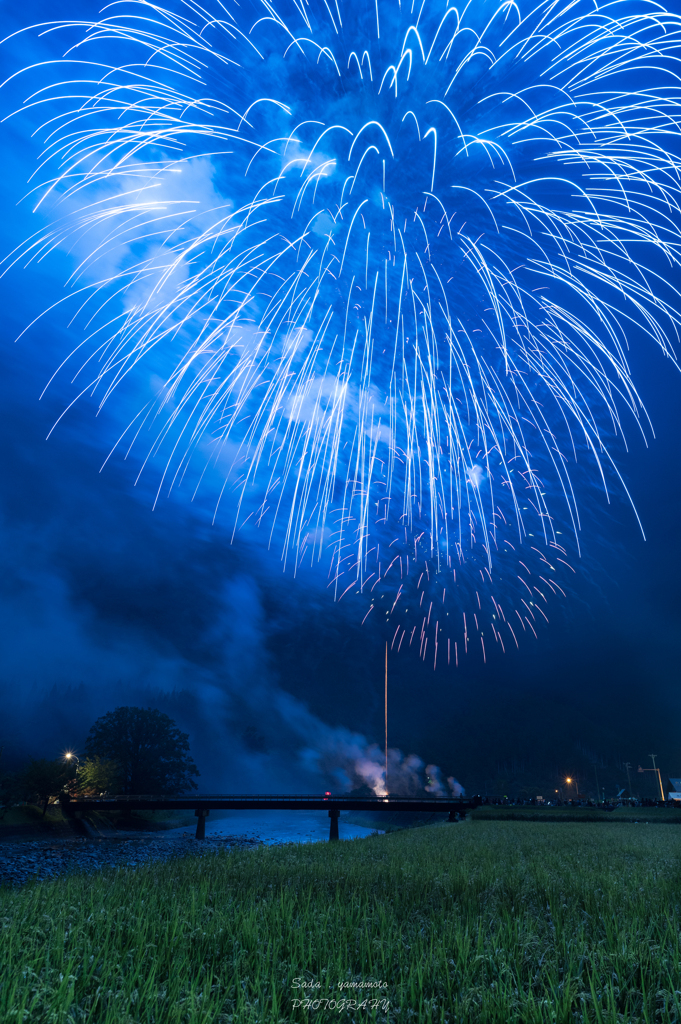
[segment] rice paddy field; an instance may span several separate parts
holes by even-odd
[[[669,824],[556,823],[476,820],[454,825],[442,824],[340,843],[261,848],[181,860],[0,890],[0,1021],[36,1024],[228,1024],[279,1024],[304,1021],[459,1022],[463,1024],[574,1024],[669,1024],[681,1021],[681,830]]]

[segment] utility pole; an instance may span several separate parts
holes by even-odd
[[[594,768],[596,781],[597,791],[597,803],[601,802],[601,797],[596,762],[594,762]]]
[[[657,755],[651,755],[650,756],[653,762],[653,769],[657,774],[660,791],[662,801],[664,802],[665,800],[664,792],[661,780],[661,776],[660,771],[656,766],[655,759]]]
[[[652,771],[657,774],[658,782],[662,801],[665,802],[664,791],[662,786],[660,770],[657,767],[655,763],[655,759],[657,755],[649,755],[653,762],[653,769],[643,769],[639,764],[638,771],[640,773],[647,771]]]
[[[629,796],[630,800],[633,796],[631,785],[630,774],[631,765],[628,761],[624,766],[627,772],[628,786]]]

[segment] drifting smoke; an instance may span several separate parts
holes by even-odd
[[[386,789],[384,752],[360,734],[341,727],[330,727],[311,712],[304,703],[280,689],[268,663],[266,653],[266,623],[257,588],[251,578],[241,577],[232,580],[223,595],[223,615],[213,628],[223,646],[224,664],[229,666],[229,688],[204,685],[199,692],[205,721],[202,731],[210,730],[208,719],[233,726],[237,721],[245,737],[247,749],[238,755],[253,778],[277,776],[310,787],[323,782],[324,787],[335,793],[342,793],[366,786],[378,796],[392,795],[415,796],[424,792],[445,795],[437,766],[427,765],[416,755],[405,756],[397,749],[388,750],[388,785]]]
[[[438,796],[446,796],[447,792],[441,778],[441,771],[437,766],[432,764],[426,766],[425,770],[427,779],[426,791],[434,794]],[[461,785],[454,777],[450,776],[445,780],[448,786],[452,796],[456,798],[465,796],[465,789]]]
[[[416,755],[405,756],[400,750],[388,748],[388,777],[386,786],[385,752],[374,744],[369,746],[363,738],[346,736],[339,730],[334,730],[321,744],[317,740],[315,749],[304,751],[304,759],[344,792],[364,787],[371,789],[376,796],[419,796],[424,792],[442,797],[448,794],[441,780],[441,770],[435,765],[427,765]],[[454,796],[464,796],[464,790],[454,778],[448,778],[447,782]]]
[[[14,643],[0,648],[0,676],[10,681],[3,703],[5,757],[18,768],[30,756],[41,757],[71,746],[81,751],[90,726],[100,716],[120,705],[153,706],[167,713],[190,735],[191,749],[201,771],[200,787],[205,791],[263,792],[277,786],[282,792],[346,792],[367,784],[377,795],[385,795],[383,754],[359,732],[327,725],[302,702],[284,691],[267,654],[268,629],[258,587],[251,576],[234,574],[229,584],[211,595],[211,628],[184,649],[170,626],[161,635],[138,630],[136,621],[107,623],[97,614],[97,606],[75,601],[68,585],[57,574],[38,571],[33,544],[18,531],[5,533],[10,542],[3,551],[0,614]],[[173,557],[155,538],[146,578],[141,551],[136,549],[138,589],[171,589],[170,577],[179,577],[193,602],[201,599],[190,571],[171,571],[160,584],[155,565]],[[426,781],[421,760],[390,750],[391,791],[405,795],[423,792]],[[86,571],[102,582],[95,551]],[[131,561],[123,566],[127,576],[135,571]]]

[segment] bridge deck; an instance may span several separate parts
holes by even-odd
[[[194,810],[197,820],[196,839],[205,838],[205,818],[211,810],[252,810],[256,809],[311,810],[327,810],[330,818],[330,839],[338,839],[338,818],[341,810],[419,811],[449,813],[449,821],[479,805],[481,798],[475,797],[470,800],[435,797],[410,797],[360,798],[348,796],[283,794],[279,795],[245,794],[201,794],[194,796],[125,795],[92,797],[73,797],[61,799],[62,807],[67,817],[74,818],[89,810]]]

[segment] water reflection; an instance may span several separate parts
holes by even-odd
[[[206,819],[205,833],[207,838],[231,835],[257,839],[269,845],[291,842],[301,843],[327,841],[329,837],[329,819],[327,811],[291,810],[256,810],[248,811],[236,810],[232,811],[212,811]],[[339,838],[343,840],[364,837],[372,834],[372,829],[350,824],[342,812],[339,819]],[[194,833],[194,824],[180,828],[164,831],[163,835],[170,836]]]

